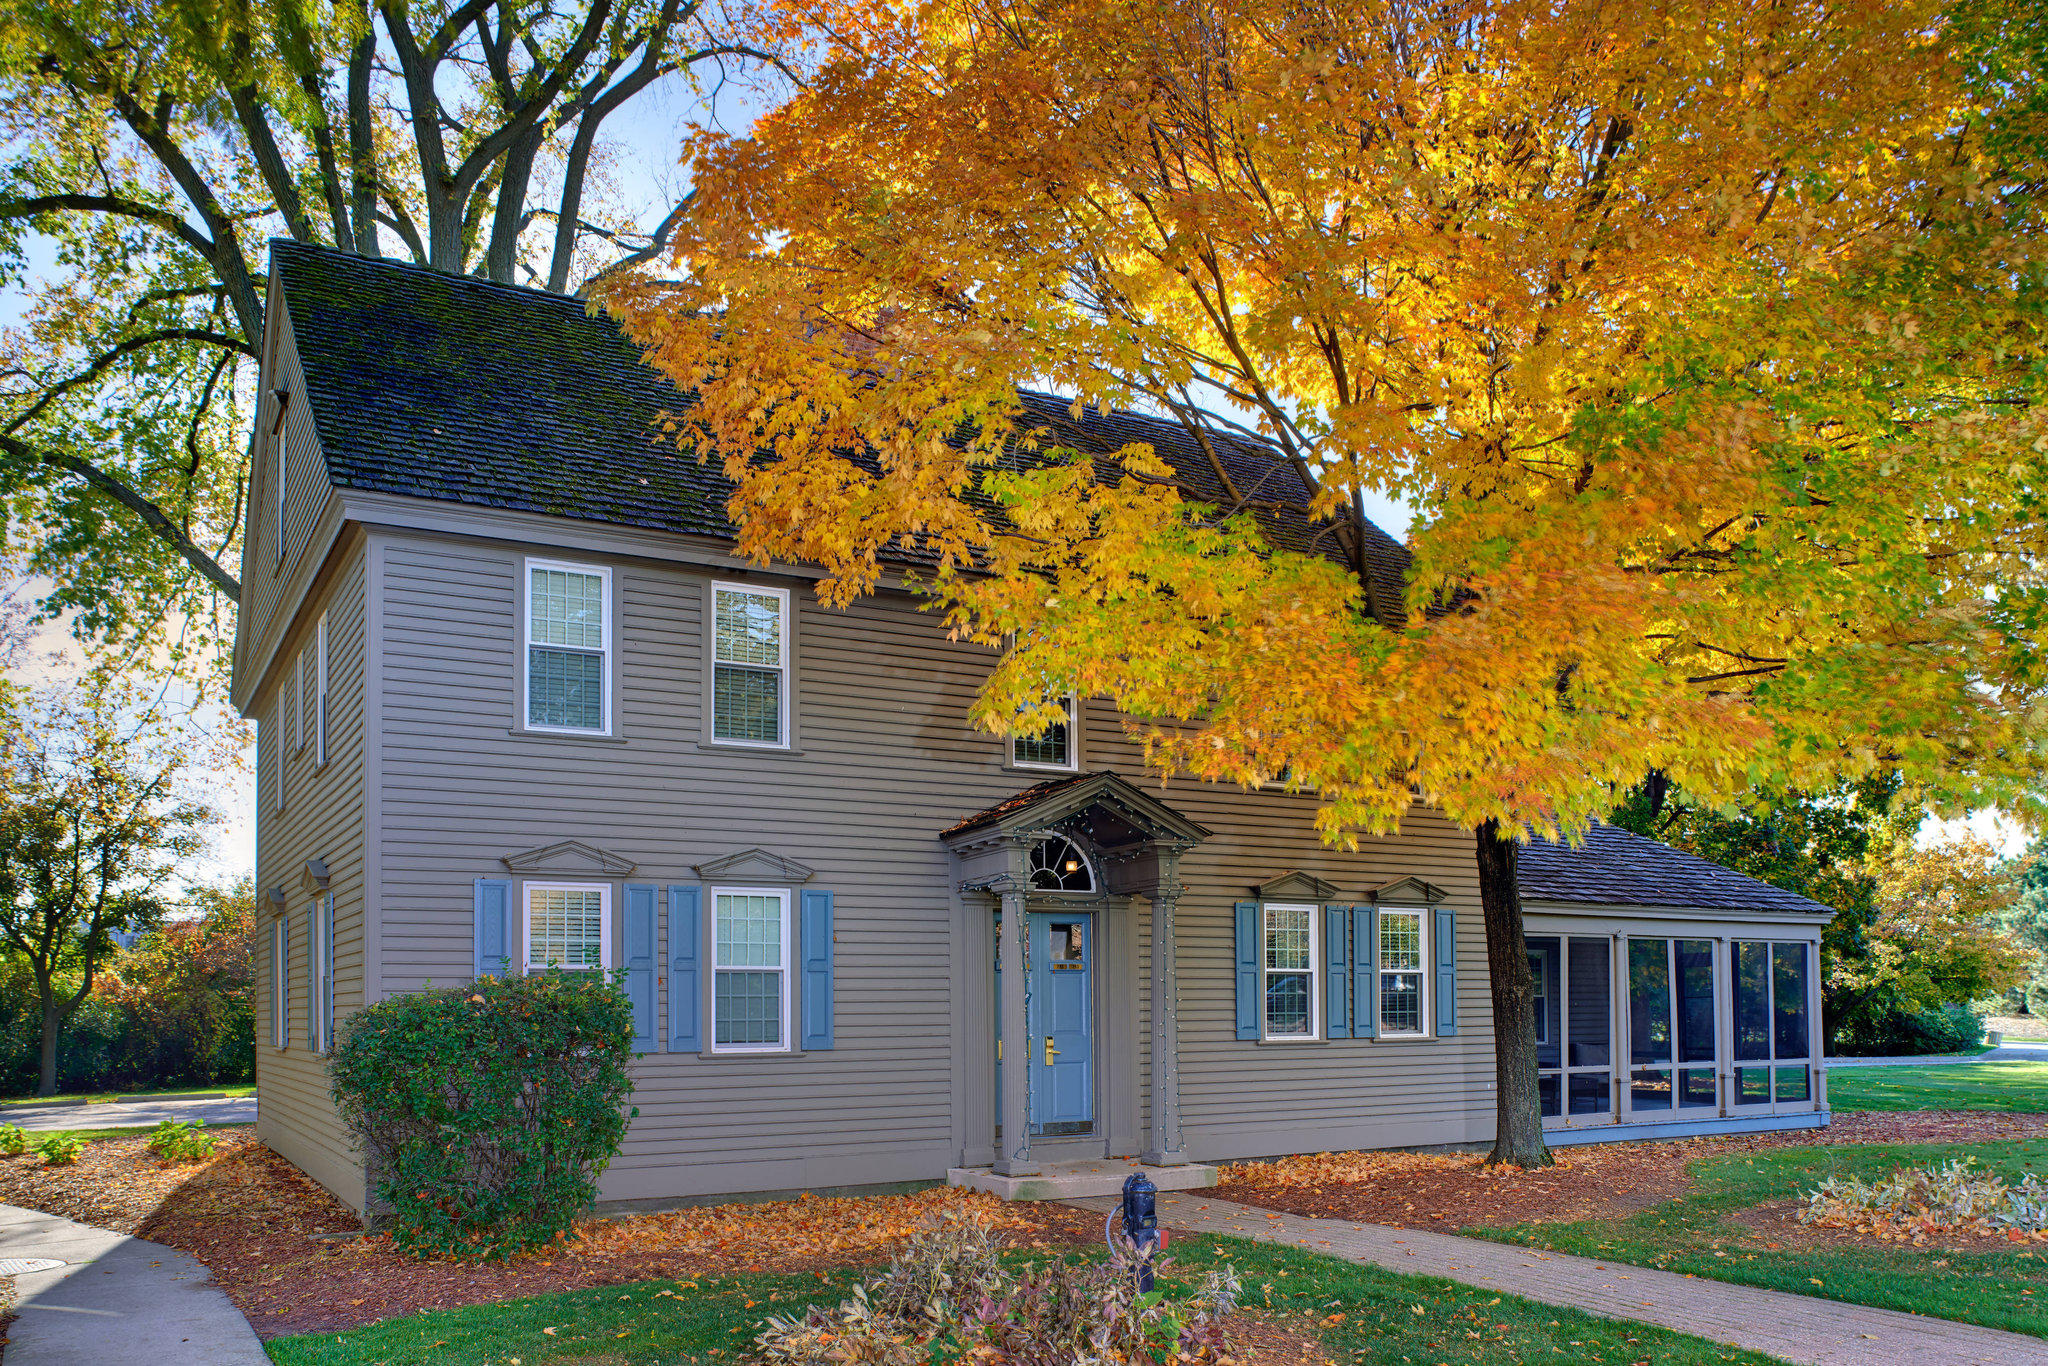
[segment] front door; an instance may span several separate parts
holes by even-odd
[[[1032,938],[1030,1066],[1030,1113],[1034,1137],[1092,1133],[1094,1129],[1092,1019],[1092,916],[1082,912],[1032,913],[1029,917]]]

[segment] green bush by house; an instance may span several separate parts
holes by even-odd
[[[432,1256],[501,1256],[561,1238],[596,1197],[596,1179],[621,1147],[630,1116],[624,1107],[631,1088],[626,1069],[632,1035],[629,1001],[617,984],[596,973],[550,971],[406,994],[371,1005],[353,1015],[340,1031],[333,1059],[333,1091],[341,1112],[364,1149],[377,1198],[387,1207],[395,1244],[410,1254]]]

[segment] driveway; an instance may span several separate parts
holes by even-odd
[[[257,1098],[250,1096],[207,1099],[167,1099],[142,1101],[117,1101],[89,1104],[0,1106],[0,1123],[13,1123],[26,1130],[97,1129],[131,1127],[151,1127],[165,1120],[187,1121],[202,1120],[210,1126],[252,1122],[257,1118]]]

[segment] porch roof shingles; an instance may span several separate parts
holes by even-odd
[[[681,412],[690,400],[641,358],[610,316],[592,314],[576,299],[278,239],[271,248],[331,478],[341,487],[732,539],[725,506],[732,487],[717,464],[700,461],[658,431],[662,413]],[[1022,392],[1027,418],[1078,449],[1105,455],[1131,442],[1146,441],[1171,465],[1186,496],[1227,509],[1243,499],[1272,543],[1305,553],[1337,554],[1334,524],[1310,519],[1308,486],[1273,446],[1247,438],[1218,438],[1213,444],[1229,485],[1179,422],[1137,413],[1086,410],[1077,422],[1057,395]],[[1409,559],[1402,544],[1368,522],[1366,548],[1376,608],[1398,607]]]
[[[1534,901],[1831,915],[1831,907],[1607,823],[1594,823],[1578,848],[1537,838],[1520,850],[1518,884],[1523,900]]]

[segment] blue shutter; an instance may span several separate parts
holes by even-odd
[[[802,1016],[801,1047],[806,1050],[834,1048],[834,894],[828,890],[806,890],[800,893],[802,971],[801,994]]]
[[[631,1007],[633,1027],[632,1047],[635,1052],[650,1053],[658,1050],[657,1025],[656,937],[658,887],[647,884],[627,884],[624,888],[623,915],[624,985]]]
[[[670,1052],[697,1052],[702,1050],[702,1006],[700,961],[702,941],[701,914],[701,887],[671,885],[668,890],[670,919],[669,930],[670,954],[669,986]]]
[[[474,976],[510,975],[509,906],[509,881],[478,878],[475,883],[474,900]]]
[[[1235,905],[1236,1020],[1236,1037],[1241,1040],[1258,1040],[1261,1036],[1261,1007],[1258,903],[1238,901]]]
[[[1435,912],[1435,946],[1436,1032],[1441,1037],[1455,1036],[1457,1032],[1454,914],[1450,907],[1436,907]]]
[[[1353,1036],[1360,1038],[1376,1038],[1378,993],[1375,970],[1377,947],[1376,907],[1368,904],[1352,906],[1353,940],[1352,968],[1354,985]]]
[[[279,1046],[289,1048],[291,1040],[290,961],[291,950],[290,935],[291,916],[281,913],[278,923],[281,942],[280,991],[283,1007],[281,1012],[282,1029]]]
[[[1350,1012],[1347,1005],[1351,987],[1348,951],[1349,908],[1341,905],[1324,906],[1324,942],[1327,971],[1325,981],[1325,1037],[1332,1039],[1351,1037]]]

